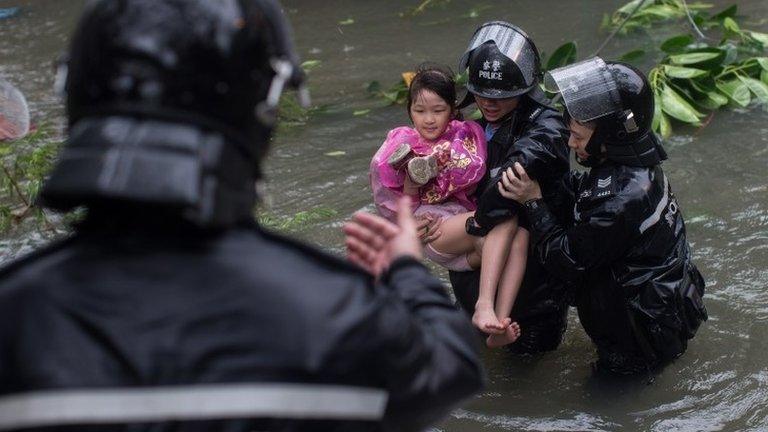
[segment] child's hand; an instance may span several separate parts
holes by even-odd
[[[416,224],[410,209],[410,201],[406,196],[398,201],[398,226],[378,216],[363,212],[356,213],[350,221],[342,228],[345,234],[348,257],[350,261],[360,266],[377,278],[386,270],[395,258],[402,256],[410,256],[417,259],[422,259],[422,251],[420,242],[417,235]]]
[[[430,213],[426,213],[415,217],[416,221],[417,232],[422,243],[427,244],[432,242],[439,238],[441,234],[439,230],[443,219]]]

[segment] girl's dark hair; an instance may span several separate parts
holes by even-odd
[[[457,108],[457,95],[453,72],[447,66],[431,63],[423,63],[417,67],[417,71],[410,84],[407,102],[407,111],[410,119],[411,106],[422,90],[428,90],[433,92],[443,99],[449,106],[453,114],[453,119],[462,120],[461,112]]]

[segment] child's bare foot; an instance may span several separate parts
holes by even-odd
[[[513,343],[520,337],[521,331],[518,322],[513,322],[507,326],[503,334],[490,334],[486,340],[486,345],[490,348],[495,348],[503,346],[509,344]]]
[[[506,327],[503,323],[499,321],[491,305],[478,305],[475,309],[472,319],[473,324],[482,331],[489,334],[504,334]]]

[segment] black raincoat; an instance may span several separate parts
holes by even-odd
[[[553,203],[554,208],[564,208],[561,197],[556,193],[559,181],[569,169],[569,154],[567,146],[568,131],[559,112],[545,104],[543,97],[536,91],[521,99],[521,105],[502,124],[488,143],[487,173],[477,187],[478,207],[475,218],[483,234],[499,223],[517,215],[521,216],[521,225],[526,227],[525,212],[522,206],[501,196],[496,187],[505,169],[513,166],[515,162],[520,162],[530,175],[541,183],[546,202]],[[509,348],[519,352],[537,352],[555,349],[559,345],[566,326],[567,299],[562,281],[555,278],[535,260],[529,258],[522,284],[512,312],[512,318],[518,321],[522,328],[521,338]],[[450,272],[450,280],[457,298],[465,310],[472,314],[478,294],[479,271],[467,272]],[[482,119],[479,124],[486,126],[486,122]]]
[[[606,162],[587,173],[569,173],[562,184],[561,196],[572,199],[573,223],[556,217],[547,204],[539,200],[531,204],[528,209],[536,260],[540,260],[548,271],[575,287],[575,301],[581,322],[587,333],[597,346],[601,365],[620,372],[631,372],[661,364],[682,354],[701,323],[708,317],[703,302],[704,280],[692,261],[681,210],[660,165],[652,167],[632,167]]]
[[[92,428],[101,431],[328,431],[373,430],[416,431],[443,417],[462,400],[480,389],[483,379],[475,332],[464,314],[456,309],[439,281],[414,259],[399,258],[379,282],[355,267],[299,243],[268,233],[251,222],[220,229],[201,229],[158,207],[111,204],[102,208],[93,205],[86,220],[69,239],[13,263],[0,270],[0,430],[40,423],[60,407],[72,403],[88,420],[56,418],[44,424],[81,431],[97,421],[88,416],[112,411],[102,403],[116,400],[117,416],[137,410],[145,413],[107,421]],[[185,408],[181,402],[168,407],[150,402],[160,390],[180,389],[182,397],[204,397],[223,385],[256,386],[253,391],[224,390],[249,398],[265,393],[240,415],[202,414],[197,421],[177,421],[173,410]],[[222,404],[222,396],[216,392],[212,401],[196,402],[185,418],[210,405]],[[55,406],[39,405],[39,391],[48,391],[55,399]],[[276,410],[255,416],[247,413],[263,404]],[[237,398],[221,407],[230,410],[244,403]],[[70,390],[86,391],[86,399],[71,398]],[[139,391],[139,403],[123,392]],[[97,391],[106,389],[114,392],[104,397]],[[163,422],[149,424],[153,414]]]

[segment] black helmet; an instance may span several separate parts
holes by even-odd
[[[99,0],[89,3],[72,40],[69,56],[58,77],[65,93],[71,135],[58,164],[41,195],[44,204],[61,210],[102,201],[135,202],[174,206],[196,214],[192,218],[203,223],[226,223],[231,219],[250,215],[255,198],[253,182],[260,177],[260,161],[265,153],[276,118],[276,108],[284,86],[300,87],[304,78],[292,44],[289,27],[276,0]]]
[[[540,58],[537,50],[531,39],[519,28],[511,24],[499,21],[485,23],[477,29],[471,41],[460,62],[460,70],[469,70],[468,77],[467,90],[472,94],[487,98],[496,99],[516,97],[527,93],[533,89],[539,81],[540,75]]]
[[[138,113],[144,116],[205,118],[244,135],[246,139],[264,141],[264,127],[271,128],[270,119],[263,115],[253,115],[266,98],[273,75],[288,73],[287,82],[297,87],[304,79],[292,46],[288,26],[275,0],[228,0],[213,2],[205,0],[172,1],[139,0],[95,1],[84,14],[72,41],[65,87],[67,108],[70,126],[85,117],[107,113]]]
[[[666,158],[666,154],[651,127],[654,113],[654,99],[652,91],[644,74],[632,66],[618,62],[604,62],[599,56],[584,61],[548,72],[545,78],[545,85],[548,89],[562,93],[567,117],[583,123],[592,121],[596,127],[585,150],[591,155],[588,161],[579,161],[588,166],[594,165],[604,159],[631,166],[654,166]]]

